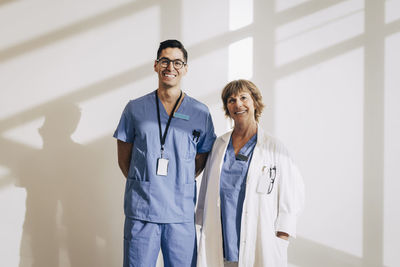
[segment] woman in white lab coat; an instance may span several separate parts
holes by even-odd
[[[262,128],[258,125],[258,121],[264,107],[261,94],[257,87],[252,82],[245,80],[235,80],[226,85],[221,95],[226,115],[234,120],[234,129],[216,139],[211,153],[208,158],[202,181],[196,213],[196,223],[201,226],[197,262],[197,267],[250,266],[279,267],[287,265],[287,249],[289,242],[289,237],[295,237],[297,217],[303,206],[304,192],[302,179],[300,174],[283,145],[275,139],[263,132]]]

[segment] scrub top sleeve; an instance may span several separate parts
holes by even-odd
[[[211,115],[209,112],[208,115],[206,119],[205,128],[204,134],[201,136],[197,146],[197,153],[205,153],[211,151],[214,142],[216,138],[215,131],[214,133],[214,128]]]
[[[285,152],[281,154],[281,159],[279,160],[278,171],[279,178],[278,183],[279,192],[278,201],[278,215],[276,220],[275,229],[276,232],[280,231],[288,233],[292,237],[296,237],[296,230],[297,218],[304,206],[304,186],[302,177],[297,167],[287,153]]]
[[[132,115],[130,112],[130,101],[126,106],[122,114],[118,125],[117,128],[114,133],[113,137],[124,142],[131,143],[133,144],[135,131],[134,130],[134,125]]]

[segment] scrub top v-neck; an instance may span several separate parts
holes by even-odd
[[[236,156],[235,154],[231,138],[227,147],[221,172],[220,181],[221,218],[223,239],[223,246],[224,258],[228,261],[238,262],[239,254],[240,230],[243,204],[245,196],[246,180],[248,169],[257,140],[257,134],[255,134],[240,150]]]

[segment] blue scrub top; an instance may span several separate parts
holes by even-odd
[[[172,118],[168,131],[164,147],[164,158],[169,159],[167,176],[160,176],[156,174],[157,162],[161,155],[160,150],[160,144],[159,129],[154,91],[137,99],[129,101],[123,112],[118,126],[113,137],[125,142],[133,143],[132,155],[128,177],[126,183],[124,205],[125,215],[130,218],[158,223],[171,223],[194,222],[194,209],[196,193],[195,180],[195,157],[197,153],[209,152],[216,138],[212,121],[208,108],[200,102],[186,95],[176,112],[179,114]],[[164,132],[169,117],[159,99],[162,134]],[[194,131],[199,132],[199,137]]]
[[[232,143],[232,137],[230,140],[225,155],[220,178],[221,217],[223,240],[223,246],[224,258],[228,261],[237,262],[239,257],[239,249],[242,209],[245,196],[246,180],[248,169],[257,139],[257,134],[255,134],[240,150],[238,154],[248,157],[247,161],[244,160],[235,155],[234,149]]]

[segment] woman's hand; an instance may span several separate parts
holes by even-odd
[[[289,237],[289,236],[288,234],[284,232],[280,232],[278,231],[276,235],[278,238],[281,238],[288,241]]]

